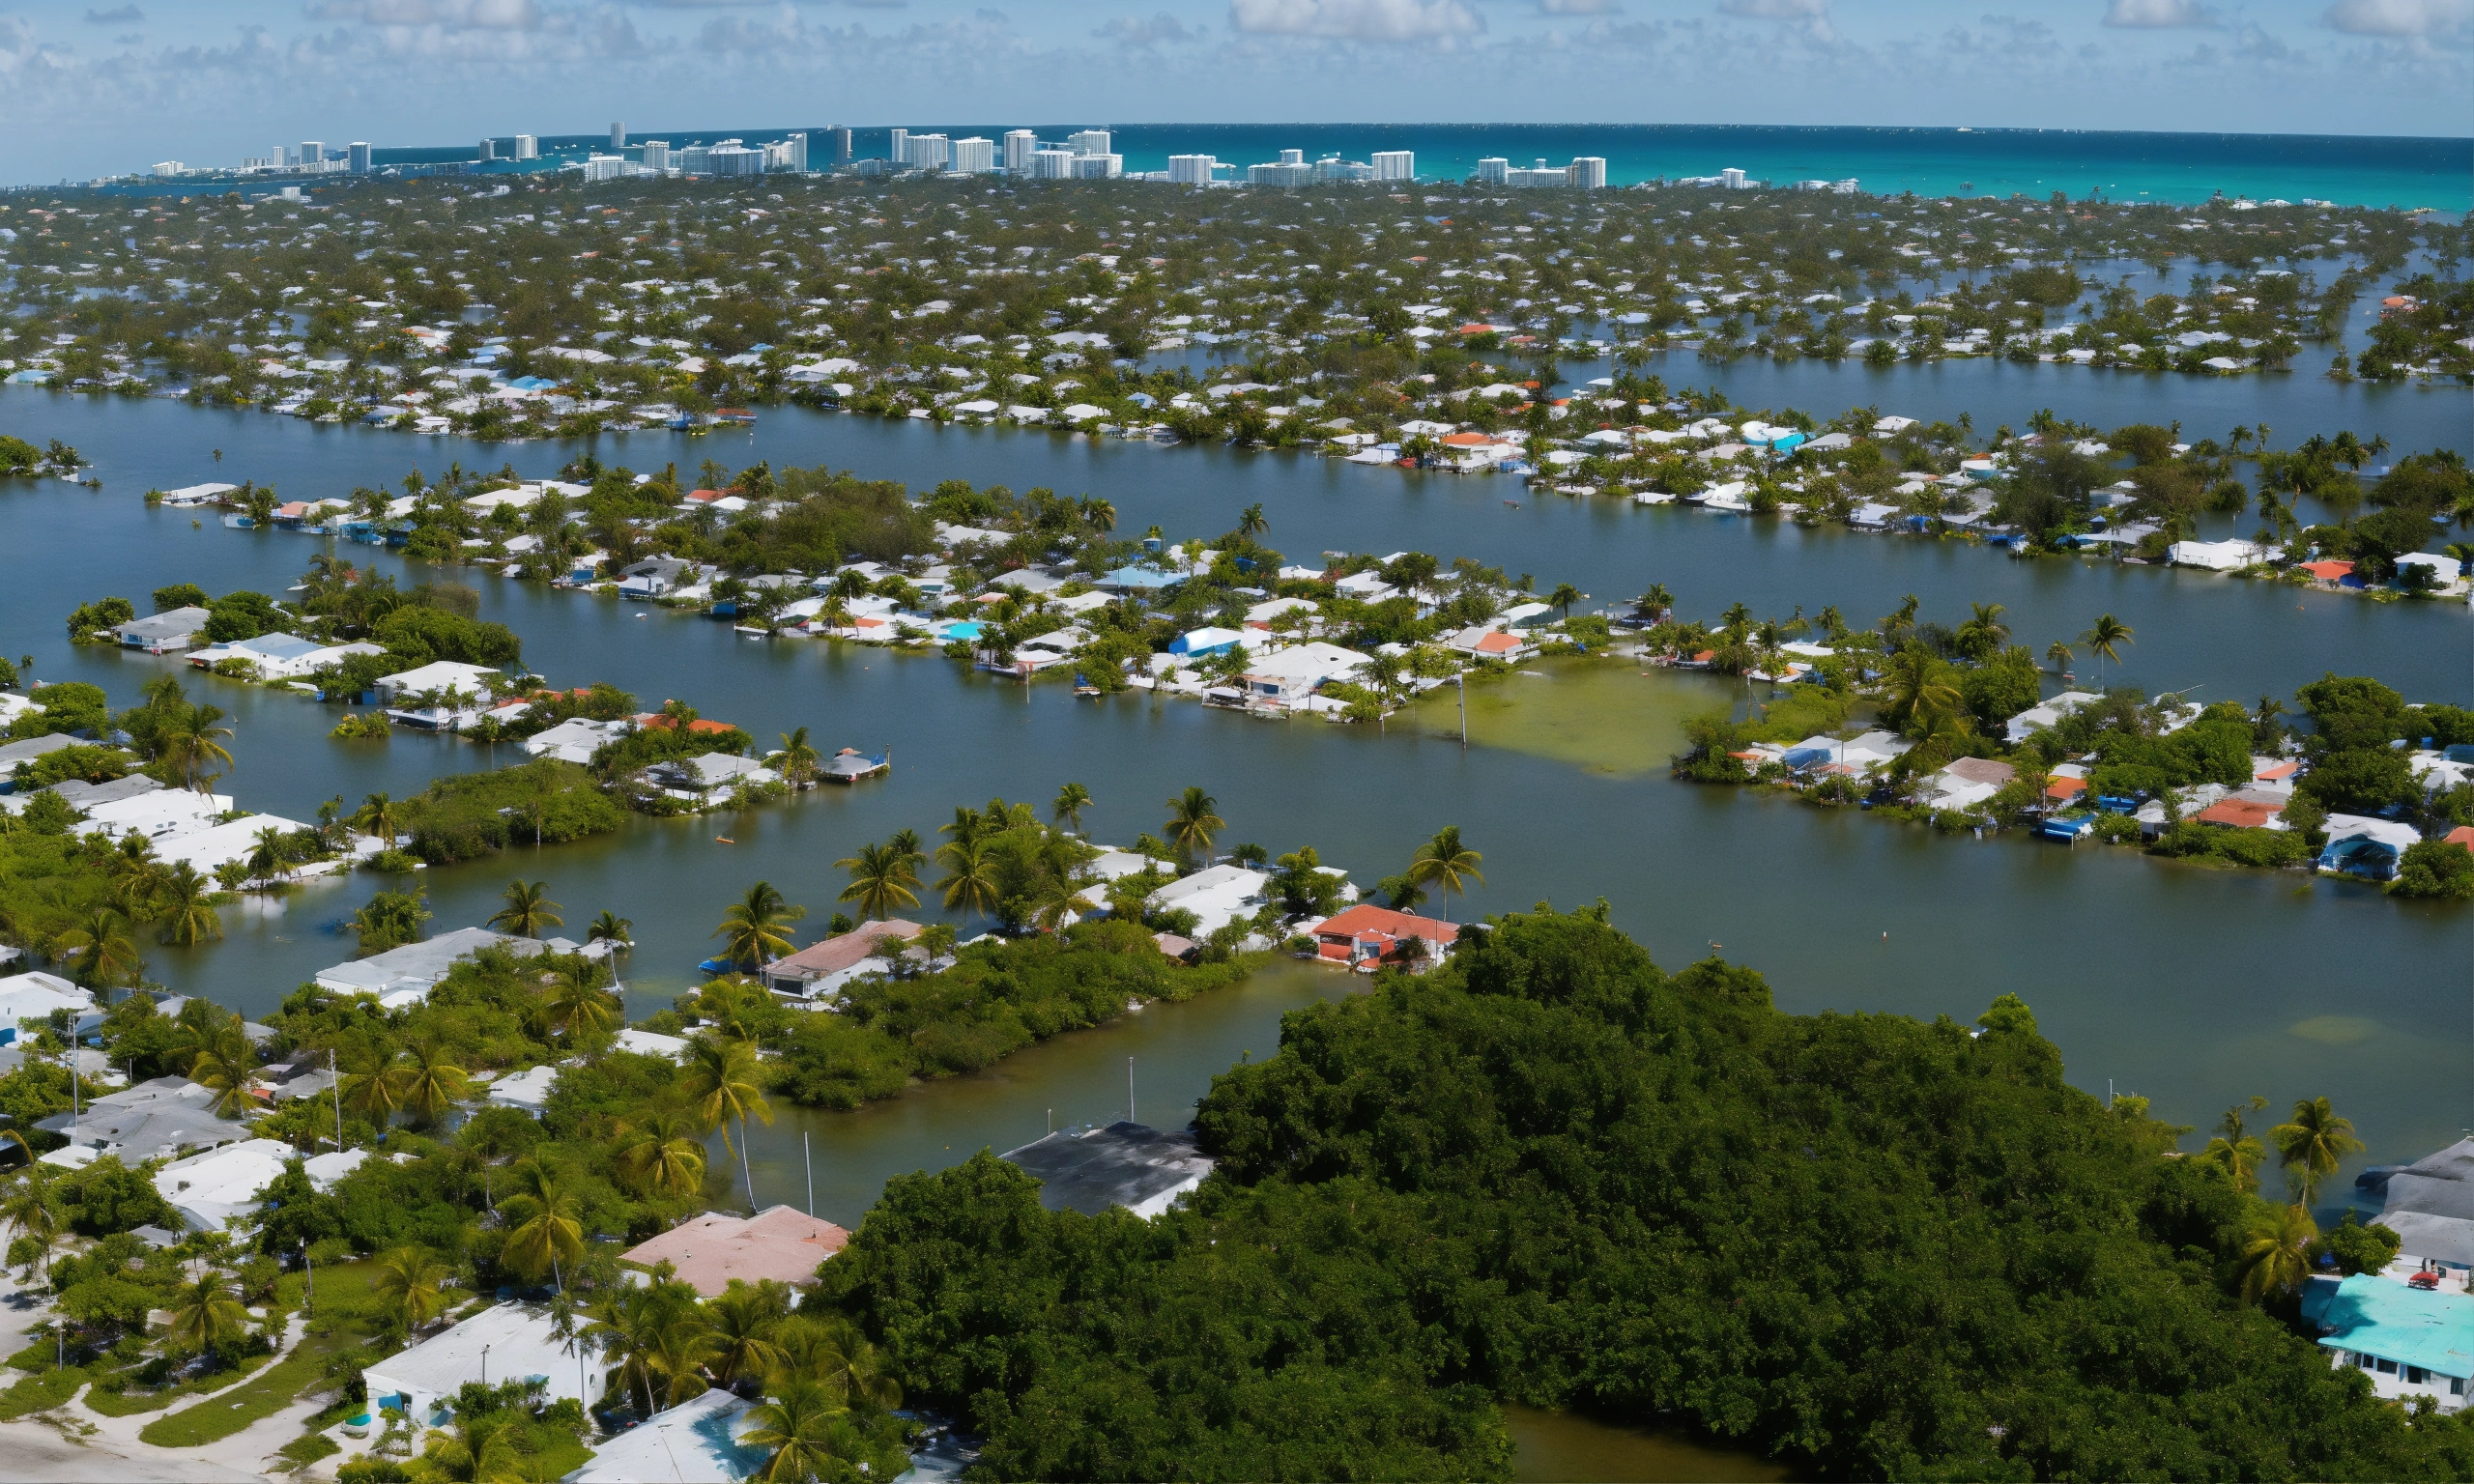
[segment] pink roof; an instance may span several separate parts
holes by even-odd
[[[1449,945],[1457,939],[1457,925],[1360,902],[1325,921],[1313,929],[1319,938],[1351,938],[1368,934],[1394,939],[1417,936],[1436,945]]]
[[[847,1245],[849,1233],[830,1222],[810,1216],[787,1205],[777,1205],[751,1218],[711,1212],[684,1222],[622,1254],[623,1259],[650,1267],[666,1261],[674,1264],[678,1277],[706,1298],[721,1295],[733,1278],[754,1283],[767,1279],[798,1284],[814,1281],[820,1265]]]
[[[852,931],[822,940],[766,965],[767,977],[798,975],[813,979],[824,978],[849,969],[869,958],[880,939],[890,936],[906,940],[916,938],[922,930],[922,926],[903,919],[866,922]]]
[[[2300,765],[2298,761],[2287,760],[2269,765],[2256,771],[2254,780],[2265,782],[2282,780],[2292,777],[2299,772]]]
[[[1473,646],[1476,652],[1482,654],[1502,653],[1519,648],[1524,642],[1519,637],[1497,630],[1482,637]]]

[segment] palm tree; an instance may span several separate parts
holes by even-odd
[[[920,884],[908,851],[897,842],[862,844],[855,855],[837,861],[837,867],[849,872],[852,879],[836,899],[860,904],[866,918],[889,918],[894,908],[915,906],[918,900],[914,889]]]
[[[2220,1170],[2240,1189],[2247,1193],[2258,1188],[2257,1169],[2265,1156],[2259,1140],[2247,1130],[2247,1115],[2263,1109],[2268,1102],[2264,1097],[2254,1096],[2247,1108],[2239,1105],[2229,1108],[2221,1123],[2219,1135],[2212,1138],[2199,1158]]]
[[[371,1283],[395,1329],[409,1334],[438,1316],[447,1305],[444,1290],[451,1270],[424,1247],[410,1243],[379,1255]]]
[[[1066,877],[1046,872],[1033,890],[1031,900],[1031,923],[1041,930],[1052,933],[1062,930],[1067,914],[1087,914],[1094,909],[1094,904],[1079,886]]]
[[[2048,645],[2045,656],[2057,674],[2065,673],[2068,670],[2076,652],[2070,643],[2057,640]]]
[[[450,1061],[451,1051],[437,1039],[426,1039],[415,1044],[388,1074],[395,1082],[395,1095],[401,1104],[425,1123],[436,1123],[448,1107],[465,1096],[469,1081],[467,1071]]]
[[[1260,502],[1247,505],[1241,513],[1236,528],[1240,535],[1251,539],[1259,537],[1268,532],[1269,525]]]
[[[722,923],[712,935],[725,940],[725,957],[733,964],[755,969],[792,951],[790,926],[804,916],[804,908],[791,906],[768,881],[760,880],[727,910]]]
[[[374,792],[365,796],[363,805],[352,817],[352,822],[365,834],[391,847],[403,825],[405,807],[384,792]]]
[[[1652,584],[1640,596],[1633,600],[1634,609],[1644,617],[1655,622],[1672,612],[1674,599],[1671,591],[1664,584]]]
[[[726,1386],[742,1378],[761,1378],[778,1369],[786,1355],[774,1338],[780,1327],[788,1297],[779,1285],[761,1287],[733,1282],[724,1293],[705,1304],[716,1352],[710,1365],[715,1380]]]
[[[619,1359],[619,1384],[629,1395],[641,1395],[646,1413],[654,1412],[649,1356],[653,1332],[664,1314],[664,1295],[654,1288],[619,1285],[604,1298],[585,1333],[587,1339]]]
[[[663,1315],[648,1333],[643,1357],[647,1370],[666,1383],[662,1397],[665,1406],[674,1407],[709,1388],[699,1372],[715,1356],[718,1347],[708,1320],[698,1307],[685,1305]]]
[[[613,996],[594,984],[591,964],[571,958],[546,987],[539,1009],[544,1023],[572,1039],[594,1035],[610,1027],[619,1016],[619,1008]]]
[[[142,964],[135,945],[129,933],[129,918],[113,908],[98,907],[77,925],[59,933],[54,940],[56,952],[62,959],[77,958],[77,977],[90,984],[107,987],[136,975]]]
[[[785,1384],[772,1399],[750,1410],[752,1427],[741,1438],[747,1447],[772,1449],[771,1456],[756,1476],[771,1484],[798,1484],[830,1473],[833,1423],[840,1411],[826,1390],[816,1383],[802,1380]]]
[[[1061,786],[1051,806],[1052,818],[1077,833],[1081,831],[1081,813],[1093,803],[1092,797],[1085,785],[1079,783],[1068,783]]]
[[[2309,1273],[2309,1248],[2318,1236],[2316,1225],[2304,1204],[2286,1206],[2259,1206],[2237,1248],[2237,1262],[2242,1273],[2241,1291],[2246,1299],[2256,1301],[2272,1293],[2287,1293],[2298,1288]]]
[[[1951,669],[1921,645],[1913,644],[1901,649],[1889,664],[1892,700],[1886,717],[1913,737],[1930,735],[1942,721],[1959,716],[1964,707],[1964,697],[1953,679]]]
[[[902,1388],[884,1372],[877,1352],[849,1321],[838,1315],[820,1318],[798,1313],[786,1322],[778,1338],[786,1358],[776,1384],[787,1385],[805,1381],[820,1384],[837,1403],[889,1410],[901,1406]]]
[[[1458,825],[1444,827],[1416,850],[1406,873],[1411,884],[1422,888],[1432,887],[1447,895],[1463,895],[1468,880],[1485,884],[1480,868],[1483,855],[1464,846]]]
[[[503,1212],[509,1228],[502,1258],[513,1270],[534,1281],[544,1273],[560,1274],[564,1263],[573,1261],[583,1250],[582,1199],[564,1180],[531,1157],[518,1161],[511,1172],[518,1187]]]
[[[233,1292],[231,1284],[221,1272],[209,1270],[180,1286],[168,1306],[171,1318],[166,1336],[172,1348],[198,1355],[223,1344],[239,1340],[245,1332],[249,1322],[247,1311]]]
[[[1997,603],[1993,604],[1973,603],[1971,617],[1960,626],[1956,633],[1962,651],[1978,659],[1987,658],[1999,651],[2010,638],[2011,629],[2000,620],[2006,606]]]
[[[738,1154],[752,1203],[754,1198],[746,1147],[746,1122],[751,1115],[770,1126],[774,1118],[761,1086],[758,1060],[754,1047],[744,1041],[698,1037],[692,1041],[680,1091],[706,1129],[721,1129],[727,1149]],[[741,1132],[735,1148],[732,1144],[727,1125],[735,1118]]]
[[[2321,1180],[2335,1171],[2345,1156],[2366,1147],[2355,1135],[2350,1121],[2335,1114],[2330,1099],[2323,1097],[2296,1100],[2290,1121],[2271,1128],[2270,1135],[2303,1204],[2313,1202]]]
[[[384,1128],[402,1106],[402,1083],[390,1054],[366,1042],[355,1041],[338,1059],[341,1073],[337,1091],[344,1107]]]
[[[2102,690],[2102,661],[2110,659],[2118,662],[2118,646],[2135,641],[2134,630],[2110,614],[2102,614],[2079,641],[2099,658],[2098,689]]]
[[[705,1166],[704,1148],[688,1120],[675,1109],[657,1109],[637,1122],[624,1126],[616,1152],[616,1165],[621,1177],[642,1188],[672,1199],[688,1197],[700,1190]]]
[[[510,882],[502,894],[503,907],[487,920],[489,926],[524,937],[538,937],[544,928],[564,924],[558,912],[561,904],[548,899],[545,882],[527,883],[519,879]]]
[[[222,937],[219,916],[211,899],[215,888],[211,881],[187,861],[177,863],[163,878],[164,941],[187,947]]]
[[[220,742],[235,735],[231,728],[216,726],[225,713],[212,704],[199,704],[162,737],[162,756],[182,778],[186,786],[209,793],[216,779],[236,767],[232,755]]]
[[[58,1192],[52,1187],[55,1166],[30,1162],[22,1175],[9,1186],[5,1198],[0,1198],[0,1218],[6,1218],[15,1236],[33,1238],[43,1250],[46,1270],[49,1252],[63,1231],[64,1213]]]
[[[1196,851],[1208,852],[1216,833],[1226,828],[1226,821],[1216,813],[1216,800],[1199,786],[1189,786],[1178,796],[1167,802],[1169,816],[1163,828],[1167,839],[1181,853],[1190,855]]]
[[[1001,891],[995,853],[987,841],[976,839],[957,840],[941,844],[935,855],[948,873],[937,883],[946,909],[986,916],[995,910]]]
[[[794,788],[803,791],[815,784],[820,753],[811,744],[809,728],[802,726],[790,732],[780,734],[783,746],[778,770],[783,780]]]
[[[282,830],[270,825],[258,831],[246,859],[250,878],[270,887],[283,872],[287,855]]]
[[[588,928],[588,942],[602,942],[611,944],[613,954],[632,947],[632,923],[604,908]]]
[[[1561,583],[1549,593],[1546,600],[1549,606],[1559,611],[1568,619],[1571,606],[1585,596],[1570,583]]]
[[[515,1425],[513,1419],[458,1415],[451,1421],[451,1431],[425,1454],[423,1461],[459,1484],[487,1484],[520,1477],[516,1471],[521,1455],[515,1444]]]
[[[201,1040],[188,1072],[190,1079],[217,1093],[213,1107],[219,1118],[238,1118],[250,1104],[250,1086],[260,1062],[245,1030],[242,1016],[236,1012]]]

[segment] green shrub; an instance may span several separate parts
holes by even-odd
[[[2460,900],[2474,899],[2474,852],[2449,841],[2420,841],[2408,846],[2401,860],[2399,872],[2387,888],[2392,896]]]
[[[98,631],[114,628],[131,621],[136,616],[133,605],[126,598],[111,596],[80,606],[68,616],[67,625],[70,638],[76,642],[92,642]]]

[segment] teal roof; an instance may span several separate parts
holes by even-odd
[[[2365,1273],[2345,1278],[2316,1317],[2325,1332],[2319,1342],[2324,1348],[2361,1352],[2459,1379],[2474,1379],[2474,1297],[2415,1290],[2397,1280]]]

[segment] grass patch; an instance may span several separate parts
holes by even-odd
[[[229,1387],[263,1366],[270,1356],[253,1356],[241,1358],[232,1368],[194,1378],[160,1389],[118,1393],[99,1387],[88,1396],[86,1405],[101,1415],[125,1416],[162,1410],[187,1397]]]
[[[310,1433],[284,1445],[276,1455],[289,1463],[296,1471],[341,1451],[341,1445],[322,1433]]]
[[[42,1372],[27,1377],[0,1393],[0,1420],[12,1420],[66,1404],[92,1377],[85,1368],[73,1367],[66,1370]]]
[[[138,1435],[143,1442],[161,1447],[194,1447],[220,1441],[291,1404],[304,1387],[324,1378],[329,1351],[306,1342],[252,1381],[148,1424]]]

